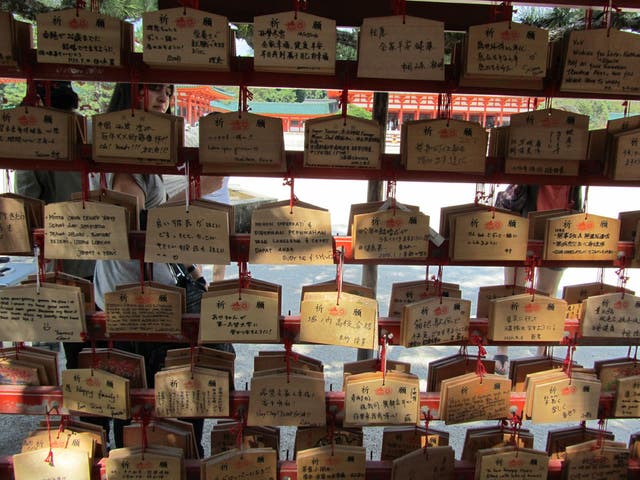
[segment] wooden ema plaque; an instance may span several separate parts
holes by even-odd
[[[433,297],[403,306],[400,330],[400,342],[407,348],[428,345],[455,343],[468,341],[471,302],[467,300],[443,297]]]
[[[305,120],[305,130],[304,167],[364,168],[373,169],[380,169],[381,153],[383,152],[384,136],[383,128],[378,122],[357,117],[337,115],[335,116]]]
[[[225,452],[220,453],[204,460],[201,468],[202,480],[224,479],[232,477],[240,479],[245,478],[255,480],[273,480],[278,478],[277,466],[278,462],[276,450],[268,448],[250,448],[239,450],[236,447]]]
[[[600,478],[610,480],[626,480],[629,476],[629,464],[630,452],[626,445],[621,442],[617,442],[606,440],[600,443],[596,439],[576,445],[566,446],[566,458],[563,469],[567,480],[578,480],[588,478]]]
[[[31,244],[31,234],[25,209],[25,205],[21,200],[5,197],[0,197],[0,253],[13,255],[29,253],[32,251]]]
[[[230,262],[229,227],[229,220],[227,212],[199,205],[190,205],[186,207],[184,203],[176,206],[159,206],[148,211],[147,231],[145,243],[145,262],[196,264],[212,264],[225,265]]]
[[[146,12],[142,14],[143,54],[143,62],[149,65],[154,65],[164,67],[225,71],[229,71],[230,43],[230,33],[228,21],[226,17],[191,8],[182,7],[163,9],[158,11]]]
[[[184,142],[184,118],[157,112],[148,112],[138,109],[128,109],[93,116],[93,129],[92,152],[93,159],[98,162],[124,163],[159,166],[173,166],[177,163],[178,149]]]
[[[165,369],[155,374],[155,414],[159,417],[222,417],[229,416],[229,373],[208,368],[189,366]]]
[[[94,349],[84,348],[77,354],[78,368],[95,368],[109,372],[129,380],[130,384],[130,388],[147,388],[145,361],[143,356],[129,352],[113,348],[98,348]]]
[[[548,470],[549,458],[546,452],[534,450],[511,447],[488,449],[479,450],[476,457],[476,480],[505,479],[547,480],[548,476]]]
[[[53,458],[52,462],[46,461],[49,455],[50,451],[48,447],[45,448],[13,455],[13,466],[14,478],[17,480],[48,480],[52,479],[61,480],[91,480],[92,478],[89,457],[86,452],[75,449],[61,448],[52,448]]]
[[[535,423],[578,422],[598,418],[598,411],[601,389],[601,385],[595,375],[573,372],[571,377],[561,370],[556,369],[529,374],[525,383],[526,396],[524,414]]]
[[[636,94],[640,92],[640,41],[634,33],[621,31],[614,28],[603,28],[578,31],[571,31],[566,47],[560,90],[568,92],[620,94]]]
[[[404,15],[382,17],[364,18],[361,25],[358,47],[358,77],[437,81],[444,81],[444,22]]]
[[[381,461],[390,461],[404,456],[419,449],[445,446],[449,445],[449,433],[432,429],[426,432],[424,428],[417,426],[394,426],[390,427],[385,427],[383,431],[381,451]]]
[[[403,480],[419,478],[427,472],[431,479],[452,480],[456,479],[455,472],[455,454],[452,446],[436,446],[416,450],[392,461],[391,480]]]
[[[588,116],[556,109],[542,109],[512,115],[509,130],[507,150],[506,154],[507,158],[532,159],[572,160],[585,160],[587,151],[589,120]]]
[[[245,172],[249,169],[260,172],[275,171],[283,172],[286,168],[282,119],[263,116],[242,111],[222,113],[214,112],[200,118],[199,123],[199,159],[203,167],[203,172],[214,172],[222,170],[232,173],[240,173]]]
[[[336,49],[336,24],[335,20],[305,13],[300,11],[289,11],[254,17],[254,67],[256,71],[262,71],[303,74],[316,74],[333,75],[335,71]]]
[[[346,378],[345,393],[345,410],[343,422],[344,426],[362,426],[411,424],[415,425],[419,423],[420,396],[419,385],[419,379],[416,375],[393,372],[387,372],[385,376],[382,372],[373,372],[350,375]]]
[[[287,201],[267,205],[255,209],[252,214],[251,221],[251,232],[249,258],[250,263],[311,265],[316,264],[322,265],[333,264],[333,238],[331,232],[331,222],[329,210],[300,202],[296,202],[292,209]]]
[[[553,218],[548,220],[543,253],[543,260],[572,261],[577,260],[600,261],[612,261],[617,258],[620,223],[618,219],[589,214],[579,213],[574,215]]]
[[[236,289],[232,290],[211,292],[204,295],[201,302],[200,325],[198,343],[261,343],[280,342],[280,330],[279,326],[280,312],[279,293],[244,288],[240,290]]]
[[[378,338],[378,305],[376,300],[347,293],[341,293],[339,297],[336,293],[310,292],[305,295],[300,307],[300,341],[305,342],[361,348],[373,349],[377,348]]]
[[[140,447],[111,449],[109,456],[105,461],[106,478],[110,480],[130,480],[143,479],[156,480],[182,479],[186,477],[182,451],[176,448],[154,445],[150,445],[144,449]]]
[[[592,283],[569,285],[564,286],[562,297],[568,304],[567,319],[580,319],[583,315],[583,301],[590,297],[610,293],[621,292],[620,287],[614,285],[610,285],[599,282]],[[624,293],[634,295],[636,292],[626,289]]]
[[[353,254],[355,259],[426,259],[428,255],[429,241],[429,216],[422,213],[390,208],[378,212],[354,215],[352,232]]]
[[[440,401],[440,419],[444,420],[446,424],[453,424],[481,420],[501,419],[509,417],[511,382],[508,378],[492,374],[481,377],[474,373],[464,375],[443,380],[441,384]]]
[[[615,417],[621,418],[636,418],[640,416],[640,375],[636,375],[634,376],[617,378],[617,386],[613,413]]]
[[[434,119],[411,121],[403,123],[401,153],[407,170],[426,171],[438,171],[462,173],[484,173],[487,147],[488,135],[484,128],[478,123],[452,119]]]
[[[492,286],[481,286],[478,290],[478,295],[476,305],[476,318],[487,318],[488,316],[490,302],[495,299],[521,294],[527,293],[529,289],[527,287],[518,285],[496,285]],[[536,295],[540,294],[543,292],[535,291]]]
[[[121,419],[127,419],[131,417],[129,399],[129,380],[98,369],[70,369],[62,371],[61,384],[63,395],[64,407],[71,411],[80,412]]]
[[[76,154],[72,146],[77,142],[76,129],[76,114],[51,108],[28,106],[19,106],[14,108],[3,110],[0,115],[2,119],[0,123],[0,157],[26,159],[49,160],[73,160]]]
[[[542,295],[533,295],[526,293],[517,295],[499,298],[490,301],[488,313],[489,328],[488,333],[488,338],[494,341],[503,341],[516,342],[520,341],[533,342],[561,342],[564,336],[567,307],[566,301],[559,299]]]
[[[590,297],[583,301],[583,314],[580,324],[582,337],[604,337],[609,338],[632,339],[640,338],[640,298],[629,294],[612,293]]]
[[[39,288],[35,285],[13,286],[0,289],[0,338],[4,341],[22,342],[26,341],[49,342],[69,341],[80,342],[85,341],[86,328],[84,307],[80,289],[76,287],[71,287],[52,284],[43,284]]]
[[[44,229],[45,233],[44,252],[46,258],[57,259],[88,260],[121,260],[130,258],[129,253],[128,235],[126,213],[123,207],[102,203],[75,201],[70,201],[49,204],[45,206],[44,215],[45,220]]]
[[[495,426],[479,427],[467,428],[463,444],[463,449],[460,460],[467,462],[475,463],[478,451],[485,449],[501,448],[511,446],[518,446],[518,448],[533,448],[533,434],[528,430],[519,427],[517,435],[514,435],[513,430],[500,422],[500,424]]]
[[[315,480],[319,480],[331,478],[339,478],[347,480],[364,479],[366,474],[366,451],[365,447],[338,445],[333,446],[329,445],[300,451],[298,452],[296,461],[297,469],[297,478],[302,479]]]
[[[618,379],[640,375],[640,362],[634,358],[624,358],[620,359],[612,359],[608,361],[598,362],[594,362],[594,367],[602,385],[602,392],[612,392],[617,390],[617,383]]]
[[[454,298],[461,298],[461,291],[458,284],[442,282],[438,286],[435,281],[425,279],[414,281],[393,283],[389,303],[389,308],[388,317],[401,317],[403,306],[433,297],[440,297],[439,288],[443,297]]]
[[[283,369],[263,371],[258,374],[254,373],[251,383],[247,423],[250,426],[326,426],[326,398],[324,388],[324,375],[320,372],[314,372],[294,370],[289,374]]]
[[[18,66],[18,62],[21,58],[21,49],[27,49],[29,50],[33,48],[33,38],[32,25],[29,23],[15,20],[11,12],[0,12],[0,65],[4,66],[13,67]]]
[[[471,212],[473,213],[456,215],[453,220],[454,228],[451,234],[453,240],[450,245],[450,257],[457,261],[525,261],[527,252],[528,219],[515,215],[498,212],[484,211]]]
[[[615,180],[636,180],[640,179],[640,149],[637,144],[640,140],[640,128],[617,133],[612,136],[610,155],[610,176]]]
[[[298,451],[327,445],[331,445],[332,442],[337,445],[363,446],[363,429],[358,427],[352,428],[333,428],[327,425],[320,427],[299,427],[296,429],[294,450],[297,454]]]
[[[548,43],[549,35],[547,30],[510,21],[503,21],[479,25],[470,26],[467,33],[465,57],[465,74],[471,76],[491,76],[503,78],[505,83],[515,80],[543,79],[547,71]]]
[[[132,51],[133,34],[133,25],[115,18],[104,15],[85,9],[78,9],[74,8],[65,10],[36,14],[37,32],[37,59],[39,63],[52,63],[89,66],[96,67],[118,67],[123,65],[123,56]]]
[[[181,450],[181,456],[190,459],[199,459],[200,456],[195,445],[194,430],[193,424],[188,421],[172,419],[155,418],[147,422],[134,421],[130,424],[123,427],[123,447],[140,447],[143,443],[143,436],[146,436],[146,443],[148,446],[153,445],[158,445],[176,448]]]
[[[106,332],[110,334],[133,333],[147,333],[152,332],[178,335],[182,333],[182,298],[180,294],[173,291],[146,286],[142,288],[139,286],[105,293],[104,297],[106,320]]]
[[[57,448],[74,450],[82,452],[86,454],[91,462],[93,461],[95,448],[95,440],[92,435],[87,432],[76,432],[68,430],[58,431],[54,434],[50,435],[49,431],[45,429],[39,429],[29,433],[27,437],[23,440],[21,448],[21,453],[30,452],[37,450],[52,448]]]

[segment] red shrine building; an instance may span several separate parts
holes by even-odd
[[[513,114],[536,109],[535,99],[527,97],[471,95],[467,94],[454,94],[451,98],[451,117],[455,119],[477,122],[488,128],[503,125]],[[285,132],[303,132],[306,119],[339,114],[338,101],[341,95],[340,90],[328,90],[328,99],[318,100],[308,100],[298,103],[249,102],[250,111],[257,114],[282,118]],[[237,110],[237,95],[215,87],[203,86],[177,86],[177,114],[184,116],[187,124],[195,124],[201,116],[214,111],[220,112]],[[439,95],[435,93],[390,93],[388,97],[388,110],[386,130],[399,130],[405,121],[438,118]],[[349,91],[349,103],[372,111],[374,93],[366,91]]]

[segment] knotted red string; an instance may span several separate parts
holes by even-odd
[[[292,348],[293,346],[293,336],[286,335],[284,339],[285,355],[285,363],[286,367],[287,383],[290,383],[291,367],[291,360],[297,360],[299,356],[293,352]]]
[[[516,450],[520,449],[519,448],[519,438],[520,432],[522,425],[522,415],[519,416],[514,410],[509,420],[511,428],[511,440],[514,445]]]
[[[285,186],[289,186],[290,188],[290,214],[293,214],[293,208],[297,200],[297,197],[295,196],[294,185],[294,179],[293,177],[289,177],[284,179],[283,184]]]
[[[245,424],[246,420],[241,410],[235,416],[236,420],[236,424],[230,429],[230,433],[235,437],[235,441],[236,447],[240,450],[242,450],[244,446],[244,437],[243,439],[244,434]]]
[[[179,4],[184,7],[187,8],[199,9],[199,0],[179,0]]]
[[[424,454],[428,456],[428,449],[427,451],[429,440],[428,442],[429,429],[429,425],[431,420],[433,420],[433,416],[430,413],[430,409],[425,409],[427,410],[422,412],[422,413],[425,424],[425,437]]]
[[[596,449],[599,449],[604,447],[606,428],[606,419],[601,417],[598,421],[598,433],[596,445]]]
[[[383,375],[383,386],[386,380],[387,362],[387,350],[389,338],[388,334],[384,333],[386,334],[381,335],[379,339],[379,362],[378,369]]]
[[[531,295],[531,301],[533,302],[535,299],[535,268],[540,264],[538,257],[532,256],[526,259],[525,263],[526,273],[526,277],[525,282],[527,286],[528,291]],[[515,282],[515,274],[514,276],[514,284]]]
[[[567,334],[564,338],[563,336],[562,345],[567,345],[567,352],[565,358],[563,362],[563,370],[571,380],[572,376],[573,360],[573,355],[576,349],[576,339]]]
[[[480,378],[481,383],[484,376],[487,372],[482,360],[486,355],[486,350],[482,344],[482,338],[477,335],[471,335],[471,344],[478,347],[478,351],[476,365],[476,373]]]
[[[33,69],[28,65],[23,65],[21,67],[25,75],[26,83],[26,91],[25,96],[22,101],[22,104],[26,106],[36,106],[38,101],[38,97],[37,92],[35,81],[33,75]]]
[[[51,424],[50,415],[51,417],[51,412],[55,411],[57,414],[58,410],[57,407],[53,407],[49,410],[46,410],[45,415],[47,430],[49,446],[49,451],[47,456],[43,462],[49,463],[53,468],[54,464],[54,456],[52,444]]]
[[[629,277],[626,272],[627,261],[625,256],[620,258],[621,266],[615,272],[618,277],[618,285],[617,289],[621,294],[621,298],[624,298],[626,287]]]
[[[341,93],[339,101],[339,105],[341,109],[341,113],[342,117],[346,119],[348,110],[349,99],[348,90],[347,88],[344,88]]]
[[[336,249],[335,253],[337,262],[336,267],[336,286],[337,294],[336,305],[339,305],[340,302],[343,285],[344,258],[344,249],[342,246],[340,249]]]
[[[247,288],[250,286],[251,278],[251,273],[248,271],[247,262],[245,261],[238,262],[239,274],[239,290],[238,294],[240,298],[242,294],[242,290]]]
[[[406,20],[406,0],[392,0],[392,7],[393,15],[402,15],[403,17],[403,24]]]
[[[84,0],[76,0],[76,16],[79,16],[80,10],[82,10],[86,9],[86,1]]]
[[[387,182],[386,195],[386,200],[390,202],[394,217],[396,214],[397,205],[396,196],[396,190],[397,184],[396,180],[390,180]]]

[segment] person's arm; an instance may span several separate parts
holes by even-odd
[[[219,189],[223,186],[224,177],[212,176],[200,176],[200,185],[201,197],[214,192]],[[186,190],[182,189],[173,195],[168,201],[182,201],[186,199]]]
[[[137,196],[139,208],[145,209],[146,197],[145,193],[139,185],[135,181],[131,175],[127,174],[118,173],[114,175],[112,185],[113,190]]]
[[[16,170],[14,181],[15,193],[33,198],[39,198],[42,194],[42,187],[34,171],[24,170]]]

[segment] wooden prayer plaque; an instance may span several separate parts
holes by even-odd
[[[25,204],[21,201],[16,199],[5,197],[0,197],[0,253],[17,255],[20,254],[31,254],[31,233],[25,209]]]
[[[441,385],[440,404],[440,419],[444,420],[446,424],[462,423],[479,420],[489,420],[509,417],[511,382],[508,378],[492,374],[481,377],[474,373],[464,375],[444,380]]]
[[[429,216],[419,212],[414,212],[391,208],[377,212],[355,215],[352,230],[353,254],[355,259],[383,259],[387,260],[400,259],[426,259],[428,255],[429,241]]]
[[[337,445],[359,446],[363,446],[363,433],[362,428],[333,428],[327,425],[319,427],[298,427],[296,430],[294,449],[296,453],[301,450],[328,445],[332,442]]]
[[[131,417],[129,399],[129,380],[119,376],[97,369],[68,369],[62,371],[62,387],[64,407],[68,410],[121,419],[127,419]]]
[[[605,478],[609,480],[626,480],[629,476],[629,463],[630,453],[628,448],[623,443],[606,440],[599,444],[600,440],[592,440],[578,445],[568,446],[566,450],[566,460],[563,466],[567,480],[577,480],[587,478]]]
[[[487,148],[488,135],[485,129],[478,123],[452,119],[434,119],[411,121],[403,123],[401,154],[407,170],[426,171],[440,171],[462,173],[484,173]]]
[[[617,388],[615,397],[614,416],[620,418],[635,418],[640,417],[640,375],[618,378],[617,381]]]
[[[533,450],[509,447],[494,449],[486,449],[478,451],[476,463],[476,480],[486,480],[498,478],[519,478],[531,480],[546,480],[548,477],[548,468],[549,458],[546,452]]]
[[[205,172],[214,172],[222,170],[226,172],[245,172],[249,169],[260,172],[275,171],[285,171],[286,165],[282,119],[264,116],[242,111],[222,113],[214,112],[200,118],[199,123],[199,159]]]
[[[458,261],[525,261],[527,254],[527,247],[528,219],[512,214],[486,211],[479,211],[466,214],[461,214],[454,217],[454,229],[452,236],[450,257]]]
[[[526,415],[531,417],[532,423],[578,422],[598,418],[598,411],[601,389],[601,385],[594,375],[583,375],[573,372],[571,378],[562,371],[555,371],[535,373],[527,377],[525,411]]]
[[[462,461],[475,463],[477,458],[478,452],[487,449],[499,449],[511,446],[518,446],[518,448],[533,448],[533,435],[529,430],[521,428],[518,431],[517,438],[513,435],[513,430],[507,426],[499,425],[494,426],[480,427],[472,427],[467,429],[464,440],[462,453],[460,458]]]
[[[400,317],[404,306],[416,302],[429,298],[441,296],[451,298],[461,298],[461,293],[460,286],[457,284],[442,282],[438,285],[432,280],[425,279],[413,281],[393,283],[389,303],[389,308],[388,317]]]
[[[48,449],[49,447],[75,450],[85,453],[91,462],[94,458],[95,444],[95,440],[91,434],[87,432],[76,432],[65,429],[52,434],[46,429],[39,429],[31,432],[23,441],[21,448],[21,453],[30,452],[35,450]]]
[[[221,343],[225,342],[234,343],[261,343],[280,342],[280,334],[279,321],[280,317],[279,298],[278,293],[249,289],[236,290],[232,290],[213,292],[203,295],[201,302],[200,325],[198,343]]]
[[[159,417],[224,417],[229,416],[229,373],[207,368],[189,366],[165,369],[155,374],[155,414]]]
[[[177,293],[169,290],[138,286],[130,288],[105,293],[104,297],[106,320],[106,330],[108,334],[129,333],[155,333],[182,334],[182,297]]]
[[[230,262],[229,227],[229,220],[227,212],[197,205],[182,205],[172,206],[159,206],[148,211],[147,231],[145,245],[145,262],[196,264],[212,264],[225,265]]]
[[[37,32],[37,60],[41,63],[53,63],[99,67],[118,67],[123,65],[123,58],[132,51],[133,37],[133,24],[86,9],[74,9],[70,9],[36,14]]]
[[[634,242],[638,233],[637,229],[638,223],[640,220],[640,210],[636,210],[632,211],[618,212],[618,218],[620,221],[620,241],[625,241]]]
[[[419,17],[398,15],[384,17],[364,18],[361,25],[358,47],[358,77],[393,79],[444,81],[444,23]]]
[[[560,90],[570,92],[618,94],[635,94],[640,93],[640,40],[635,33],[621,31],[614,28],[592,29],[571,31],[567,42]]]
[[[117,260],[130,259],[128,242],[126,213],[124,207],[101,203],[74,201],[52,203],[45,206],[45,235],[44,252],[46,258],[57,259],[92,260]]]
[[[456,478],[455,473],[455,455],[452,446],[436,446],[416,450],[402,457],[393,460],[391,476],[391,480],[406,480],[414,477],[420,472],[424,473],[429,472],[429,476],[434,479],[445,480],[453,480]]]
[[[278,454],[275,450],[267,448],[249,448],[240,450],[235,448],[224,452],[220,453],[203,461],[201,471],[203,480],[228,478],[230,474],[237,478],[250,478],[254,480],[273,480],[278,478]]]
[[[98,162],[125,163],[161,166],[173,166],[177,163],[178,155],[178,148],[184,145],[184,118],[168,114],[136,109],[128,109],[93,116],[93,130],[92,151],[93,159]]]
[[[80,288],[46,284],[42,284],[38,290],[37,285],[11,286],[0,289],[0,338],[4,341],[22,342],[27,341],[52,342],[67,341],[83,342],[86,331],[85,314]]]
[[[531,25],[527,25],[509,21],[503,21],[486,24],[469,26],[466,42],[465,74],[473,75],[502,77],[506,83],[515,77],[519,80],[524,79],[544,78],[547,69],[548,43],[549,31]]]
[[[166,67],[223,71],[229,71],[230,43],[230,34],[228,18],[200,10],[184,7],[177,7],[142,13],[143,51],[143,60],[145,64]]]
[[[636,180],[640,179],[640,149],[637,144],[640,140],[640,129],[636,129],[618,133],[613,135],[610,145],[610,171],[611,177],[615,180]]]
[[[578,214],[548,219],[543,255],[544,260],[572,261],[577,260],[600,261],[612,261],[617,258],[620,223],[618,219],[599,216],[591,214],[578,213]]]
[[[528,288],[524,286],[514,285],[496,285],[492,286],[483,286],[479,287],[476,308],[476,318],[487,318],[488,316],[490,302],[495,299],[526,293]],[[542,292],[536,291],[536,295]]]
[[[130,383],[130,388],[147,388],[145,361],[143,356],[129,352],[113,348],[99,348],[95,349],[85,348],[78,353],[77,359],[78,363],[78,368],[97,368],[128,379]]]
[[[100,189],[89,191],[86,200],[101,203],[105,203],[120,206],[125,208],[127,214],[129,231],[135,231],[140,229],[139,222],[140,212],[140,208],[137,197],[134,195],[122,192],[100,188]],[[71,200],[82,200],[82,192],[76,192],[71,194]]]
[[[382,126],[377,121],[349,116],[336,115],[336,116],[311,119],[305,121],[304,167],[364,168],[373,169],[380,168],[381,154],[384,149],[384,134]]]
[[[545,109],[526,112],[512,115],[508,135],[506,158],[510,159],[549,160],[558,160],[563,163],[568,160],[583,161],[587,155],[589,120],[588,116],[556,109]]]
[[[572,319],[581,319],[583,315],[583,301],[590,297],[610,293],[620,292],[619,286],[605,284],[600,282],[572,285],[567,285],[563,287],[562,297],[568,304],[567,318]],[[624,294],[628,293],[634,295],[636,292],[626,289]]]
[[[630,339],[640,338],[640,298],[629,294],[613,293],[589,297],[583,301],[583,314],[580,324],[582,337],[600,337]]]
[[[16,20],[10,12],[0,12],[0,65],[12,67],[17,66],[21,56],[21,49],[29,50],[33,48],[33,39],[32,24]]]
[[[618,379],[640,375],[640,363],[637,359],[629,358],[623,359],[612,359],[600,362],[594,362],[594,368],[601,382],[603,392],[612,392],[617,390],[617,383]]]
[[[89,457],[86,452],[74,449],[62,448],[52,448],[53,462],[46,461],[49,455],[50,451],[48,447],[42,449],[13,455],[13,470],[15,480],[48,480],[54,478],[64,480],[91,480],[92,478]]]
[[[449,445],[449,433],[444,431],[435,430],[430,428],[428,432],[425,432],[424,428],[416,426],[394,426],[390,427],[385,427],[383,431],[381,451],[381,461],[390,461],[404,456],[419,449],[445,446]]]
[[[153,445],[143,450],[139,448],[124,448],[114,449],[109,452],[109,456],[105,461],[105,467],[106,475],[109,480],[134,480],[138,478],[163,480],[185,478],[183,456],[175,449]]]
[[[254,17],[254,67],[256,71],[263,71],[304,74],[316,74],[333,75],[335,71],[336,49],[336,22],[332,19],[309,14],[299,11],[289,11]]]
[[[10,109],[2,110],[0,126],[0,157],[45,160],[73,160],[75,156],[75,145],[78,141],[77,129],[82,127],[75,124],[77,115],[70,112],[51,108],[28,106],[20,106]]]
[[[443,297],[433,297],[403,306],[400,341],[405,347],[415,347],[427,345],[457,343],[468,341],[471,303],[467,300]]]
[[[273,374],[254,375],[251,382],[248,417],[247,424],[251,426],[324,426],[326,422],[326,402],[324,380],[323,375],[303,375],[299,373],[292,373],[288,375],[285,371],[273,370]]]
[[[344,426],[361,426],[411,424],[415,425],[419,423],[420,395],[419,379],[416,375],[387,372],[385,376],[382,372],[373,372],[350,375],[346,378],[345,393],[345,399]]]
[[[317,264],[322,265],[333,264],[333,240],[331,226],[330,214],[328,210],[299,202],[290,207],[289,202],[280,202],[255,209],[252,213],[249,263],[284,264],[295,264],[306,265]]]
[[[300,340],[304,342],[328,344],[360,348],[375,349],[378,341],[378,309],[376,300],[345,293],[340,293],[339,300],[337,293],[308,292],[301,303],[300,312]]]
[[[366,468],[366,449],[363,447],[339,445],[331,446],[331,445],[309,449],[298,452],[296,461],[297,469],[297,478],[301,479],[316,480],[320,480],[328,478],[341,478],[347,480],[352,480],[365,478]]]
[[[542,295],[533,295],[527,293],[494,299],[489,302],[488,317],[489,321],[488,338],[494,341],[501,341],[516,342],[520,341],[533,342],[560,342],[564,336],[567,307],[566,301],[559,299]]]

